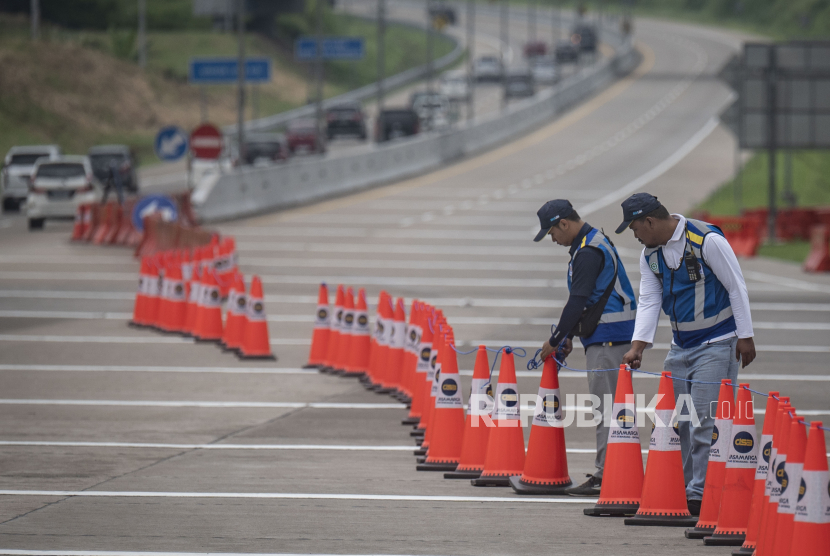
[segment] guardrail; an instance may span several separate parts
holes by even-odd
[[[203,183],[193,192],[192,201],[199,217],[205,221],[225,220],[283,209],[388,183],[428,171],[453,160],[485,150],[542,125],[639,65],[640,55],[631,42],[607,30],[606,37],[616,48],[615,55],[595,65],[587,67],[553,87],[527,100],[510,106],[504,112],[462,124],[453,129],[397,140],[381,145],[372,145],[367,151],[356,154],[334,153],[322,158],[296,159],[288,164],[260,168],[242,167]]]

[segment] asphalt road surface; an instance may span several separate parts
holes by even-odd
[[[683,25],[641,20],[636,27],[644,61],[635,73],[518,141],[421,177],[306,208],[220,225],[219,231],[237,237],[242,271],[263,276],[272,344],[278,363],[240,363],[213,347],[127,327],[139,266],[124,249],[68,244],[71,223],[47,223],[44,232],[27,233],[23,217],[2,217],[0,226],[0,554],[77,550],[89,555],[115,552],[339,554],[567,554],[571,555],[728,554],[729,548],[705,548],[673,528],[629,528],[618,520],[583,517],[590,500],[567,498],[526,499],[500,488],[485,489],[415,471],[411,439],[400,421],[407,413],[392,400],[366,391],[354,381],[300,370],[308,355],[318,282],[364,286],[373,300],[382,287],[394,295],[427,300],[445,311],[460,345],[525,346],[531,351],[546,339],[565,299],[566,248],[534,242],[537,208],[551,198],[568,197],[589,222],[610,231],[620,220],[619,201],[633,191],[651,190],[673,211],[686,211],[732,173],[733,139],[714,119],[730,93],[711,76],[739,44],[730,34]],[[781,390],[809,420],[829,416],[830,275],[804,275],[797,266],[762,260],[742,260],[752,305],[759,357],[740,377],[759,390]],[[566,429],[570,475],[579,482],[593,470],[593,430],[573,427]],[[659,372],[671,336],[664,321],[644,369]],[[638,244],[628,233],[617,238],[625,266],[636,282]],[[586,379],[579,373],[563,372],[562,394],[587,392]],[[657,390],[657,380],[637,375],[633,387],[650,397]],[[524,372],[519,378],[520,393],[535,394],[539,376]],[[577,348],[568,363],[580,369],[586,361]],[[461,356],[459,368],[469,371],[474,361]],[[468,373],[462,377],[465,397],[469,391]]]

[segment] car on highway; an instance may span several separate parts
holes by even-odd
[[[417,135],[420,131],[420,122],[418,114],[412,108],[388,108],[381,111],[375,122],[375,138],[377,142],[384,142],[408,136]]]
[[[547,53],[547,44],[543,41],[529,41],[524,45],[523,50],[524,57],[530,60],[537,57],[545,56]]]
[[[18,210],[20,206],[26,199],[29,192],[30,180],[37,161],[44,157],[51,160],[57,159],[61,154],[61,148],[56,145],[37,145],[33,146],[16,146],[11,148],[5,157],[0,175],[0,192],[2,192],[3,210]]]
[[[30,230],[43,228],[46,219],[74,219],[78,205],[100,202],[103,194],[103,184],[96,178],[89,156],[75,156],[62,156],[56,159],[42,158],[37,161],[33,170],[26,205],[26,214]]]
[[[94,175],[102,184],[106,184],[110,176],[110,165],[114,162],[120,172],[122,183],[126,191],[137,194],[139,188],[136,170],[138,163],[136,156],[128,145],[104,145],[94,146],[89,149],[87,155],[91,162]]]
[[[443,74],[440,79],[439,91],[451,101],[457,101],[461,102],[465,101],[469,98],[471,90],[466,73],[462,70],[453,70]]]
[[[534,59],[531,63],[531,70],[533,77],[535,83],[542,85],[551,85],[557,83],[560,77],[559,73],[559,69],[554,58],[550,57],[541,57]]]
[[[535,86],[532,71],[528,68],[512,69],[505,77],[503,92],[505,98],[519,98],[532,96],[535,92]]]
[[[316,122],[313,118],[301,118],[289,122],[285,134],[289,152],[293,154],[325,153],[326,147],[323,137],[318,137],[318,130]]]
[[[252,133],[245,136],[245,141],[244,160],[245,164],[258,166],[267,165],[279,162],[283,162],[287,160],[289,155],[289,151],[285,135],[280,133]]]
[[[473,71],[476,81],[480,82],[487,81],[492,81],[497,82],[502,80],[502,65],[500,59],[496,56],[480,56],[475,62]]]
[[[450,122],[450,117],[451,105],[449,99],[444,95],[440,93],[427,93],[417,95],[413,101],[411,107],[418,115],[420,123],[420,128],[424,130],[436,130],[446,128]]]
[[[331,140],[339,136],[356,137],[362,140],[367,138],[366,118],[360,103],[349,103],[331,107],[326,110],[326,129],[327,139]]]
[[[560,63],[575,63],[579,61],[580,51],[577,45],[576,45],[569,39],[563,39],[557,42],[555,50],[555,58]]]
[[[455,9],[447,5],[431,4],[428,10],[430,18],[434,20],[439,18],[449,25],[455,25],[457,20]]]
[[[577,46],[581,52],[592,52],[596,51],[597,45],[597,33],[595,27],[587,24],[583,24],[572,27],[571,42]]]

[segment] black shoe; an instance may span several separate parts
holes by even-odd
[[[699,516],[700,514],[701,505],[702,501],[701,500],[687,499],[687,506],[689,511],[692,516]]]
[[[590,474],[587,474],[588,480],[583,484],[565,489],[564,493],[574,496],[597,496],[600,494],[602,479]]]

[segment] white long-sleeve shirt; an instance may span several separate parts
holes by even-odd
[[[722,236],[713,233],[705,236],[701,250],[706,263],[727,291],[736,325],[736,331],[710,340],[706,343],[712,343],[736,336],[740,338],[749,338],[754,336],[746,285],[737,258],[727,240]],[[638,305],[633,340],[646,342],[649,348],[652,345],[661,311],[663,290],[661,282],[650,269],[646,260],[644,248],[639,261],[641,275]],[[662,248],[664,260],[669,267],[675,270],[679,268],[684,254],[686,240],[685,236],[686,218],[678,214],[672,214],[678,223],[670,240]]]

